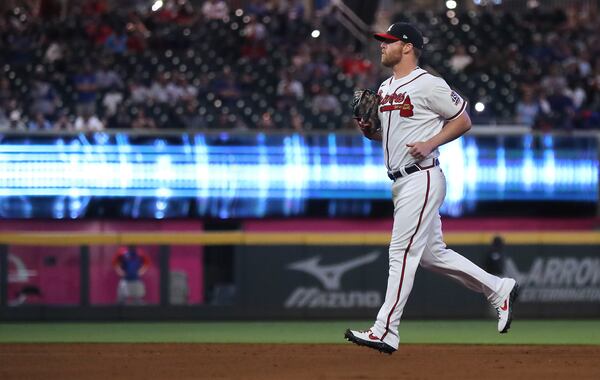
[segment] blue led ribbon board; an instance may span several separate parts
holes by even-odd
[[[0,217],[27,217],[26,208],[39,206],[42,199],[53,203],[50,217],[80,217],[93,199],[130,199],[153,204],[158,217],[165,217],[165,209],[172,200],[195,200],[196,215],[218,217],[261,217],[273,215],[305,215],[307,202],[314,200],[355,200],[357,204],[390,199],[390,181],[387,177],[381,145],[353,134],[240,134],[232,133],[186,134],[164,137],[98,133],[92,135],[46,136],[4,135],[0,141]],[[459,216],[465,206],[481,201],[525,200],[597,202],[598,198],[598,146],[595,138],[539,136],[466,136],[442,147],[440,161],[448,181],[446,201],[441,212]],[[356,213],[369,213],[367,207]],[[15,209],[15,202],[23,204]]]

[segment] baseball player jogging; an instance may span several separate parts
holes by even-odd
[[[344,337],[351,342],[390,354],[398,349],[400,340],[398,329],[403,310],[411,290],[418,265],[454,279],[470,289],[484,294],[497,311],[499,333],[507,332],[511,323],[513,306],[518,294],[518,285],[513,278],[500,278],[488,273],[446,246],[443,240],[439,209],[445,197],[446,180],[438,162],[438,147],[459,137],[470,129],[471,122],[466,110],[466,102],[441,78],[432,75],[417,66],[423,43],[423,37],[417,29],[408,23],[395,23],[386,32],[373,35],[381,43],[381,63],[393,70],[393,76],[382,83],[377,94],[368,90],[356,91],[354,102],[354,115],[363,134],[369,139],[382,141],[385,162],[389,178],[393,181],[394,222],[389,250],[389,273],[386,296],[373,326],[365,331],[347,330]]]

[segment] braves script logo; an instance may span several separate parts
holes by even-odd
[[[514,278],[518,281],[522,288],[519,299],[522,302],[600,302],[600,258],[594,257],[536,257],[528,271],[520,271],[513,260],[509,258],[506,262],[506,275]]]
[[[321,258],[317,256],[306,260],[296,262],[288,265],[286,268],[307,273],[318,279],[325,289],[325,292],[315,287],[309,288],[300,287],[295,289],[285,302],[285,308],[316,307],[322,307],[329,308],[340,307],[344,308],[355,307],[377,307],[380,303],[381,298],[379,293],[375,291],[356,291],[344,292],[341,288],[341,281],[342,277],[346,272],[359,267],[376,261],[380,254],[379,250],[341,263],[325,265],[320,264]]]
[[[380,90],[379,94],[381,99],[380,102],[380,112],[390,112],[396,110],[400,110],[400,117],[411,117],[414,115],[413,111],[414,107],[411,102],[410,95],[407,95],[406,92],[398,94],[395,93],[389,94],[382,98],[382,93]]]

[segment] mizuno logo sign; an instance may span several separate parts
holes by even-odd
[[[321,258],[317,256],[306,260],[293,263],[287,266],[290,269],[305,272],[317,278],[322,284],[325,289],[330,290],[339,290],[341,287],[341,279],[344,273],[348,272],[350,270],[375,261],[379,256],[380,252],[375,251],[366,255],[350,260],[336,264],[324,265],[320,264]]]
[[[316,286],[308,287],[301,286],[294,289],[284,302],[285,308],[351,308],[362,307],[375,308],[381,305],[381,296],[378,290],[342,290],[342,276],[351,270],[376,261],[380,255],[380,251],[374,251],[365,255],[334,264],[321,264],[321,257],[318,256],[289,264],[287,268],[293,270],[307,273],[316,278],[322,285],[324,290]]]

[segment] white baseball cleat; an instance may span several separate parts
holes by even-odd
[[[380,340],[381,339],[373,334],[371,330],[361,331],[348,329],[345,333],[345,338],[349,341],[361,346],[363,346],[375,349],[383,353],[391,354],[396,351],[396,349]]]
[[[514,279],[508,279],[506,280],[512,282],[512,286],[510,292],[503,301],[501,305],[496,308],[498,320],[498,329],[499,333],[507,333],[511,325],[512,320],[512,316],[514,304],[518,296],[519,290],[519,286]]]

